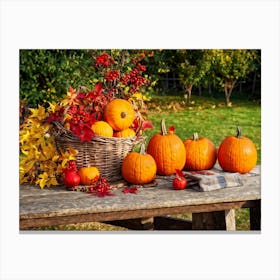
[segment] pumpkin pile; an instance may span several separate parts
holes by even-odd
[[[257,152],[254,143],[249,139],[241,135],[241,128],[237,126],[237,136],[227,136],[221,143],[218,150],[211,140],[205,137],[201,137],[195,132],[191,138],[187,138],[184,142],[174,133],[174,126],[167,131],[164,118],[161,122],[161,132],[152,136],[147,146],[147,155],[143,144],[139,153],[133,152],[127,155],[122,164],[122,174],[125,180],[133,184],[143,184],[148,183],[154,180],[156,174],[161,175],[176,175],[173,181],[173,188],[177,190],[185,189],[187,183],[181,170],[199,171],[206,170],[213,168],[217,161],[217,159],[222,169],[227,172],[233,172],[246,173],[253,169],[257,161]]]

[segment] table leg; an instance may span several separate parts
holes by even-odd
[[[192,229],[195,230],[235,230],[235,213],[234,208],[230,210],[223,211],[219,211],[200,213],[193,213],[192,216]]]
[[[257,201],[255,207],[250,208],[250,229],[253,230],[260,230],[261,228],[261,200]]]

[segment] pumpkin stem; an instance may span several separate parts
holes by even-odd
[[[127,115],[127,113],[125,112],[121,112],[121,118],[125,118]]]
[[[193,141],[197,141],[199,139],[198,134],[196,131],[193,135]]]
[[[240,138],[241,138],[241,129],[238,125],[237,128],[237,136],[235,137]]]
[[[166,129],[165,120],[166,119],[162,119],[161,122],[161,131],[162,135],[167,135],[168,134]]]
[[[142,143],[140,147],[140,154],[144,155],[145,153],[146,155],[145,143]]]

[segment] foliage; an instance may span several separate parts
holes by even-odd
[[[71,149],[67,151],[61,151],[61,155],[58,155],[55,147],[54,140],[50,133],[50,125],[45,120],[50,112],[54,109],[51,105],[46,111],[44,107],[40,106],[36,109],[30,109],[31,113],[29,117],[25,119],[24,123],[20,127],[19,141],[20,145],[20,184],[27,182],[38,185],[42,188],[46,186],[57,185],[59,184],[59,179],[62,174],[64,168],[69,160],[74,160],[75,158],[76,151]]]
[[[188,103],[190,102],[191,92],[193,86],[198,84],[200,81],[206,74],[209,70],[211,65],[211,58],[210,51],[206,50],[177,50],[178,62],[178,67],[177,69],[180,81],[185,91],[186,97]]]
[[[136,92],[148,81],[148,75],[143,76],[142,73],[146,71],[141,62],[146,56],[151,57],[153,53],[147,50],[66,50],[60,49],[56,50],[20,50],[20,100],[25,99],[30,107],[36,107],[40,104],[41,105],[47,106],[47,102],[58,102],[65,94],[66,90],[71,86],[76,89],[81,85],[92,89],[97,82],[105,82],[113,84],[116,88],[117,95],[121,93],[125,94],[128,90]],[[120,80],[121,78],[122,83],[117,83],[115,79]],[[118,75],[122,72],[122,76]]]
[[[81,84],[83,85],[90,86],[92,82],[91,80],[93,73],[92,60],[88,50],[34,50],[20,50],[20,98],[21,100],[25,99],[30,107],[36,107],[39,105],[47,105],[47,102],[58,102],[65,93],[65,89],[69,88],[71,85],[75,87]]]
[[[230,50],[212,50],[212,73],[211,77],[216,80],[219,85],[224,89],[225,93],[226,102],[229,107],[231,105],[230,100],[231,94],[233,89],[237,82],[240,78],[244,78],[257,67],[258,63],[255,62],[258,58],[258,52],[255,50],[248,50],[242,49],[234,50],[228,49]]]

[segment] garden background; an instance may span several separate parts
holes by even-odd
[[[114,90],[114,94],[141,104],[142,113],[152,122],[152,126],[142,133],[147,137],[146,144],[154,133],[159,132],[161,118],[165,119],[168,126],[175,127],[175,133],[184,141],[196,132],[201,136],[206,137],[212,141],[217,148],[226,136],[235,135],[237,126],[242,127],[243,135],[254,141],[258,154],[257,164],[261,164],[261,50],[231,49],[196,49],[158,50],[154,49],[100,50],[42,50],[20,50],[20,177],[21,183],[32,183],[42,187],[57,184],[54,177],[61,169],[61,163],[54,162],[55,153],[50,151],[49,131],[45,121],[51,113],[47,112],[61,102],[65,102],[65,97],[70,88],[86,88],[91,90],[101,84],[105,95]],[[97,223],[46,228],[45,229],[104,230],[118,230],[120,229]],[[249,230],[249,209],[242,209],[237,211],[237,230]],[[191,215],[186,214],[182,216],[190,219]]]

